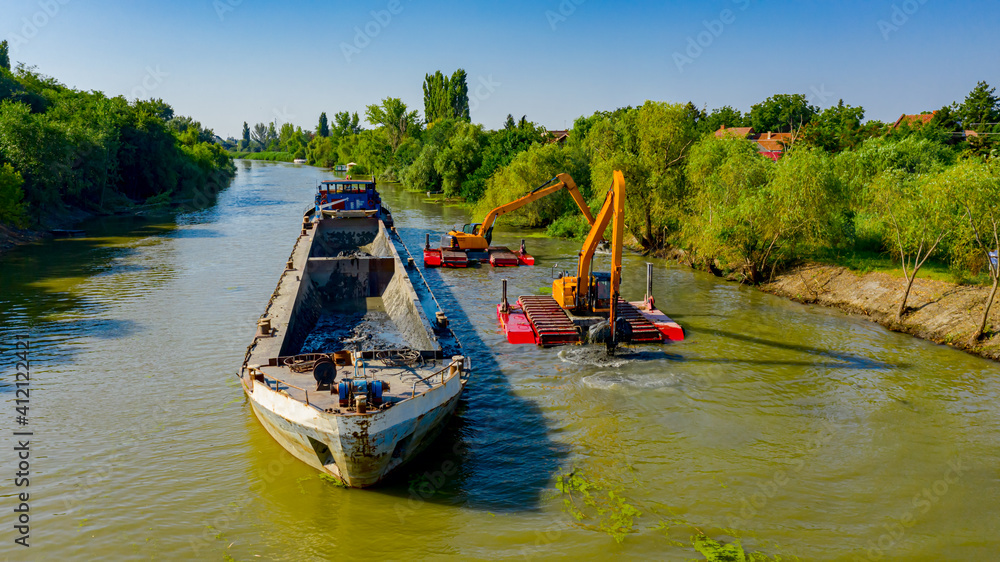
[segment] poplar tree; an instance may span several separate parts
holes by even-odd
[[[322,137],[326,137],[330,136],[330,131],[328,119],[326,113],[322,112],[320,115],[318,124],[317,129],[317,134]]]
[[[0,41],[0,68],[3,68],[9,71],[11,68],[9,56],[9,46],[7,40],[2,40],[4,41]]]

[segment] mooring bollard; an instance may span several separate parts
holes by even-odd
[[[649,262],[646,263],[647,269],[646,292],[646,300],[649,301],[652,297],[652,286],[653,268],[653,264]]]
[[[428,232],[425,236],[425,249],[430,249],[430,235]]]
[[[502,279],[502,294],[501,313],[508,313],[509,307],[507,296],[507,279]]]

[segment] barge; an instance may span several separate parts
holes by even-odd
[[[453,413],[471,373],[471,366],[445,317],[402,242],[395,236],[390,212],[383,205],[373,180],[335,180],[322,182],[317,189],[314,203],[304,214],[301,229],[280,280],[260,320],[238,376],[254,413],[271,436],[298,459],[352,487],[374,486],[413,458],[435,438]],[[405,265],[396,244],[408,255]]]

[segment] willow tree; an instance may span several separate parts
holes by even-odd
[[[683,172],[685,161],[697,136],[695,125],[684,104],[647,101],[642,107],[617,112],[612,116],[601,117],[591,126],[587,134],[587,150],[592,156],[591,180],[599,197],[603,192],[602,186],[610,185],[611,170],[622,170],[627,186],[626,227],[644,249],[651,250],[662,246],[671,222],[677,219],[686,194],[686,184]]]
[[[407,106],[398,98],[384,98],[381,105],[367,105],[366,119],[374,125],[383,126],[393,152],[395,152],[406,137],[411,135],[419,129],[417,110],[407,111]]]
[[[977,329],[972,336],[972,342],[978,341],[986,331],[991,307],[994,302],[1000,280],[1000,269],[996,260],[1000,252],[1000,164],[994,159],[991,165],[974,160],[966,160],[957,164],[951,171],[954,197],[960,206],[963,220],[959,241],[955,253],[969,262],[985,263],[988,272],[992,282],[992,287],[985,301],[982,316]]]
[[[882,224],[885,243],[898,254],[905,281],[903,295],[896,313],[896,321],[899,322],[906,311],[908,298],[919,271],[929,258],[937,252],[945,241],[954,234],[958,215],[956,202],[949,194],[953,181],[950,171],[935,174],[913,175],[897,170],[890,170],[878,175],[868,188],[872,199],[871,208]]]
[[[797,245],[827,242],[834,219],[843,209],[842,185],[828,156],[818,149],[802,149],[791,151],[776,163],[760,155],[754,143],[741,139],[717,139],[708,137],[694,149],[687,167],[688,177],[695,192],[695,221],[692,237],[705,255],[713,255],[739,264],[745,280],[752,284],[762,283],[772,277],[778,264],[794,256]]]

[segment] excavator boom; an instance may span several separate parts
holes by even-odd
[[[624,225],[625,184],[623,174],[614,170],[612,184],[580,252],[575,276],[565,272],[552,281],[552,296],[534,295],[519,296],[515,305],[507,301],[507,281],[503,281],[502,301],[497,307],[497,318],[510,343],[534,343],[544,347],[582,342],[584,332],[588,331],[591,341],[604,340],[611,354],[620,342],[649,343],[684,339],[683,328],[653,306],[652,289],[652,264],[647,264],[647,298],[642,302],[627,302],[620,299]],[[601,237],[610,224],[611,264],[610,272],[592,272],[593,258]],[[609,323],[607,333],[601,325],[606,312]]]
[[[488,213],[480,224],[465,225],[462,231],[452,231],[447,234],[454,239],[459,249],[464,250],[486,250],[492,242],[493,228],[497,219],[505,214],[518,209],[532,202],[557,192],[563,189],[567,190],[590,224],[594,224],[594,218],[587,204],[574,181],[568,174],[560,173],[529,193],[515,200],[495,208]]]
[[[496,220],[501,216],[507,213],[518,209],[532,202],[561,190],[566,189],[590,224],[594,224],[594,218],[587,204],[571,176],[565,173],[560,173],[526,195],[509,203],[500,206],[490,211],[482,221],[478,233],[491,243],[492,231]],[[551,183],[558,180],[556,184]]]

